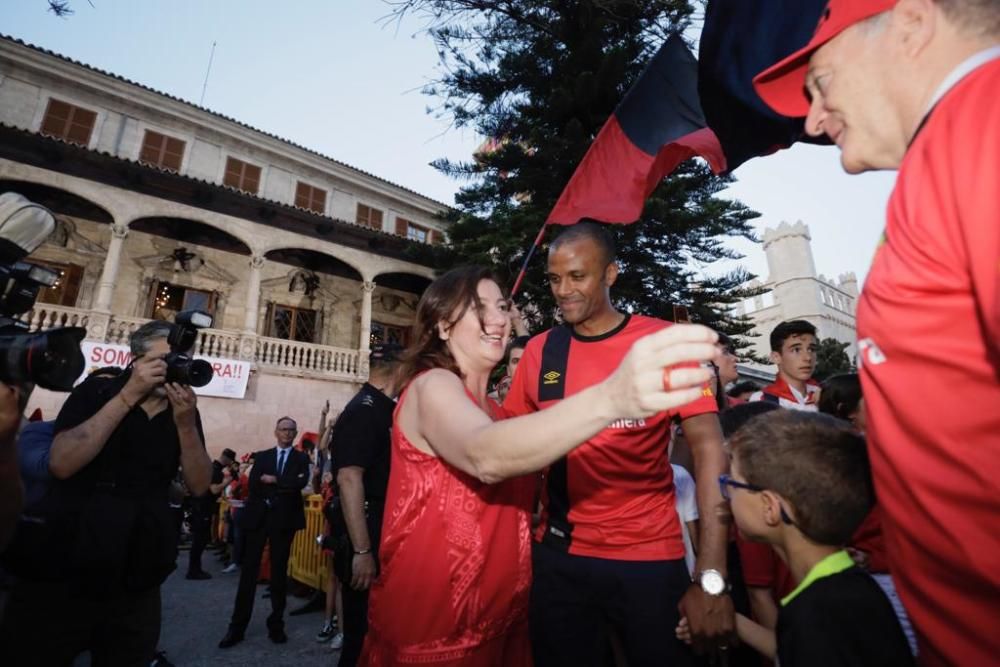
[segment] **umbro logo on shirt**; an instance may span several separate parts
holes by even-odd
[[[561,375],[558,371],[549,371],[542,376],[544,384],[548,385],[557,384]]]

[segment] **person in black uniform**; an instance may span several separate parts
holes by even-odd
[[[333,461],[347,535],[340,535],[335,551],[336,574],[342,583],[344,644],[339,663],[340,667],[353,667],[357,663],[367,630],[368,591],[379,570],[377,556],[384,505],[389,476],[392,418],[396,403],[395,369],[400,347],[393,344],[378,344],[371,350],[369,380],[345,407],[332,429]]]
[[[245,533],[245,548],[239,584],[233,612],[227,633],[219,644],[219,648],[228,648],[242,641],[252,613],[257,576],[265,543],[270,542],[271,574],[271,613],[267,620],[269,638],[275,643],[286,643],[283,617],[286,603],[288,559],[294,534],[306,525],[301,489],[309,482],[309,456],[291,447],[298,430],[296,421],[289,417],[281,417],[276,423],[275,436],[278,444],[273,448],[257,452],[253,455],[255,463],[249,477],[249,495],[242,513],[242,520]]]
[[[229,472],[235,458],[235,452],[231,449],[225,448],[219,459],[212,462],[211,482],[207,493],[193,498],[191,519],[192,541],[189,557],[189,563],[186,578],[190,580],[211,579],[211,575],[203,570],[201,560],[203,552],[209,540],[213,516],[217,514],[217,502],[222,491],[232,478]]]

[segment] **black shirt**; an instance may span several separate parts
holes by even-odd
[[[113,483],[116,494],[166,496],[171,482],[176,476],[180,461],[180,442],[170,403],[151,419],[139,405],[129,411],[113,432],[97,457],[64,483],[67,490],[88,493],[99,482],[104,484]],[[55,424],[55,434],[78,426],[92,417],[124,387],[128,377],[124,375],[116,378],[89,378],[73,390],[60,411]],[[204,444],[204,436],[200,416],[196,411],[196,427]]]
[[[777,654],[781,667],[904,667],[915,664],[907,642],[887,596],[870,575],[855,566],[837,573],[817,579],[780,610],[777,628]]]
[[[333,426],[331,443],[333,466],[335,470],[350,466],[357,466],[364,469],[363,481],[366,500],[384,502],[388,486],[390,459],[392,416],[397,403],[369,383],[365,383],[360,391],[349,401]]]

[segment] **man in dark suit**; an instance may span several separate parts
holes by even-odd
[[[238,590],[229,628],[219,647],[228,648],[242,641],[252,613],[258,572],[265,543],[270,542],[271,576],[271,600],[272,612],[267,621],[269,638],[275,643],[287,642],[283,618],[286,602],[287,568],[291,544],[295,533],[305,527],[305,515],[301,491],[309,481],[309,457],[291,447],[297,433],[297,423],[289,417],[282,417],[277,422],[275,432],[277,446],[254,454],[254,465],[249,477],[249,495],[242,513],[243,528],[245,532],[245,547]]]

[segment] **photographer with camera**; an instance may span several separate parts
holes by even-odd
[[[168,490],[179,466],[190,491],[198,496],[209,490],[211,469],[192,385],[206,384],[205,362],[193,361],[184,354],[194,341],[197,327],[206,325],[191,314],[182,314],[174,324],[154,320],[137,329],[130,338],[133,365],[118,378],[90,377],[73,391],[57,417],[49,464],[56,481],[51,491],[50,523],[62,529],[63,544],[50,544],[48,550],[59,549],[66,568],[42,579],[22,578],[12,593],[0,633],[0,642],[15,664],[69,665],[80,652],[90,649],[95,665],[147,664],[153,657],[160,631],[160,585],[177,565],[177,527],[169,509]],[[53,615],[52,600],[59,600],[59,612]]]

